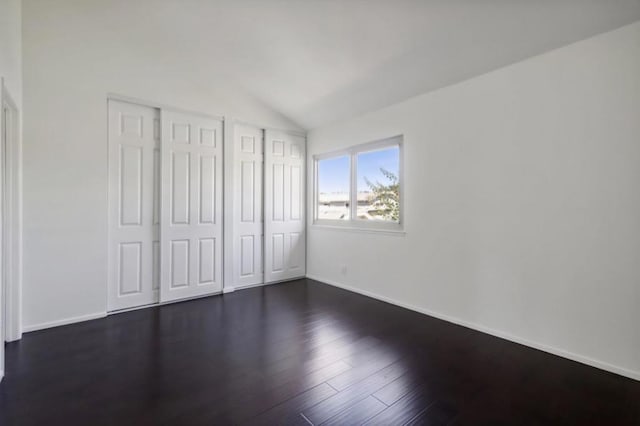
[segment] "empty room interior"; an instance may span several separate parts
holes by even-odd
[[[640,0],[0,0],[0,381],[0,425],[640,425]]]

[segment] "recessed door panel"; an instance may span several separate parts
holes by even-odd
[[[285,213],[285,165],[281,163],[272,165],[273,172],[272,177],[273,186],[272,197],[272,220],[281,222],[285,220],[284,211]]]
[[[255,161],[241,161],[241,220],[244,222],[254,222],[255,220],[254,208],[255,194]]]
[[[142,179],[142,170],[143,150],[143,146],[129,146],[125,145],[121,146],[120,171],[120,181],[121,185],[120,192],[121,195],[120,200],[121,222],[122,226],[138,225],[142,224]]]
[[[303,208],[304,208],[302,200],[302,178],[301,167],[293,164],[290,168],[290,177],[291,181],[290,188],[290,219],[299,221],[301,218],[301,213]]]
[[[240,263],[241,267],[240,274],[243,277],[250,276],[255,273],[254,265],[255,261],[254,257],[255,247],[255,236],[253,235],[240,236]]]
[[[285,152],[285,142],[281,140],[273,140],[271,144],[272,148],[271,152],[272,152],[274,157],[283,157]]]
[[[152,216],[154,225],[159,225],[160,217],[160,178],[160,148],[155,148],[153,152],[153,214]]]
[[[124,243],[120,244],[119,257],[119,284],[118,288],[120,297],[133,294],[139,294],[142,290],[141,274],[142,268],[142,242],[134,242],[132,243]]]
[[[216,249],[215,238],[203,238],[199,240],[199,276],[198,285],[209,284],[215,281],[216,255]]]
[[[200,143],[201,145],[205,145],[216,148],[215,147],[217,142],[216,139],[216,130],[214,129],[201,128],[200,131]]]
[[[240,136],[240,138],[241,143],[240,148],[243,153],[251,154],[255,154],[256,152],[255,148],[256,146],[256,137],[254,136],[249,136],[244,135]],[[239,127],[239,131],[241,131],[242,127]]]
[[[171,177],[171,209],[172,215],[171,222],[175,225],[180,224],[185,225],[189,223],[190,178],[190,152],[172,152]]]
[[[207,155],[200,155],[199,176],[199,182],[200,192],[199,197],[200,201],[199,210],[199,219],[201,224],[215,224],[216,220],[215,214],[216,206],[216,160],[215,156]]]
[[[120,136],[141,139],[143,138],[143,127],[144,117],[142,114],[130,113],[120,113]]]
[[[186,240],[177,240],[171,241],[170,254],[171,283],[170,284],[171,288],[185,287],[189,285],[189,240],[185,239]]]
[[[283,271],[285,258],[284,233],[272,234],[271,255],[272,253],[272,272],[279,272]]]
[[[295,270],[300,269],[303,265],[303,260],[302,255],[305,251],[305,247],[302,246],[302,242],[301,233],[297,232],[291,232],[289,235],[289,243],[288,247],[289,263],[289,270]]]
[[[191,127],[188,123],[180,122],[172,122],[171,125],[172,142],[179,144],[186,144],[190,143],[190,131]]]
[[[153,241],[153,257],[152,262],[153,266],[152,273],[152,288],[155,290],[159,290],[160,282],[160,241]]]

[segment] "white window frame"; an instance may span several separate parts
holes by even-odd
[[[330,152],[313,156],[313,226],[339,228],[358,230],[391,231],[404,232],[404,160],[403,136],[399,135],[353,146],[345,149]],[[399,150],[399,171],[398,175],[399,189],[399,222],[385,221],[380,221],[361,219],[357,217],[357,158],[359,154],[386,149],[397,146]],[[349,204],[350,214],[348,220],[318,219],[319,198],[318,177],[319,161],[346,156],[350,159],[350,169]]]

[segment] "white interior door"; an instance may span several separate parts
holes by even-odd
[[[216,293],[222,290],[222,135],[222,121],[197,115],[162,110],[162,130],[161,229],[160,298],[162,302]]]
[[[109,225],[108,310],[112,311],[151,304],[158,302],[159,282],[159,228],[158,191],[160,134],[159,113],[157,109],[141,105],[112,100],[109,100],[108,138],[109,162]]]
[[[264,203],[265,243],[264,247],[265,283],[303,277],[306,272],[305,213],[305,172],[306,142],[304,137],[276,131],[265,130],[265,170]]]
[[[240,287],[263,283],[263,264],[262,260],[264,228],[263,217],[263,131],[257,127],[235,124],[233,128],[233,189],[233,225],[232,229],[233,247],[233,286]]]

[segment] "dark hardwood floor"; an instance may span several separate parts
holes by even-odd
[[[568,424],[585,425],[640,425],[640,382],[625,378],[307,279],[191,301],[115,315],[107,318],[26,334],[21,341],[6,345],[6,376],[0,387],[0,423],[8,425],[274,425],[278,424],[377,425],[508,425]]]

